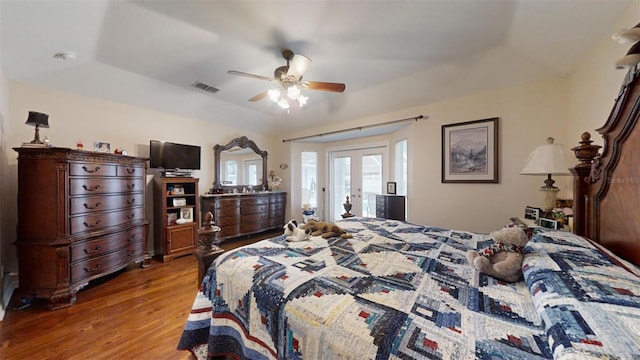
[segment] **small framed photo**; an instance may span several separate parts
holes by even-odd
[[[387,182],[387,194],[396,194],[396,182]]]
[[[555,220],[548,219],[544,218],[540,218],[539,220],[540,222],[540,226],[543,227],[551,229],[558,229],[558,222]]]
[[[99,152],[106,153],[110,153],[110,143],[102,142],[94,142],[94,151]]]
[[[180,212],[180,219],[181,219],[185,222],[193,222],[193,209],[192,207],[188,207],[186,208],[182,208]]]
[[[178,214],[174,212],[170,212],[168,213],[167,214],[167,226],[171,226],[176,224],[176,220],[178,219]]]
[[[187,205],[186,200],[185,198],[173,198],[172,201],[172,203],[174,207],[185,206]]]
[[[183,185],[175,185],[173,188],[173,194],[176,195],[183,195],[185,194],[184,189],[182,186]]]
[[[526,206],[524,216],[525,219],[536,221],[540,218],[540,213],[541,209],[530,206]]]

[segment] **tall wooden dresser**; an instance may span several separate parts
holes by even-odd
[[[145,211],[146,171],[147,159],[128,156],[60,148],[40,148],[22,147],[13,149],[18,152],[18,204],[17,249],[19,265],[19,291],[24,296],[33,296],[48,300],[50,308],[56,309],[74,305],[77,293],[90,281],[121,269],[134,261],[148,266],[150,257],[146,252],[149,223]]]

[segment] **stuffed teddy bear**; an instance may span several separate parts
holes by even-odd
[[[310,229],[303,229],[299,228],[296,220],[292,220],[284,225],[284,235],[286,235],[286,241],[295,242],[301,241],[309,239],[311,231]]]
[[[338,237],[345,238],[352,238],[352,235],[347,233],[344,229],[332,223],[316,221],[311,219],[307,221],[308,222],[300,227],[302,228],[311,230],[311,236],[320,236],[323,238]]]
[[[524,247],[529,239],[525,231],[520,227],[506,227],[500,230],[495,231],[490,234],[495,243],[491,246],[483,249],[479,251],[469,250],[466,257],[470,264],[473,264],[477,270],[493,277],[509,282],[515,282],[521,279],[522,275],[522,271],[521,267],[524,253]]]

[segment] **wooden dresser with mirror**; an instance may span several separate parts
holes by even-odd
[[[263,151],[251,140],[244,136],[231,140],[227,145],[218,145],[214,146],[215,164],[215,181],[210,193],[202,195],[200,202],[202,219],[207,212],[211,212],[214,216],[215,224],[221,227],[221,231],[217,235],[219,240],[257,233],[284,226],[285,222],[286,198],[286,192],[278,191],[264,191],[268,188],[267,173],[267,151]]]

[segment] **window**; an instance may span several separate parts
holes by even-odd
[[[245,163],[245,176],[244,183],[250,185],[259,185],[261,182],[261,178],[259,182],[259,177],[263,174],[258,172],[262,170],[260,166],[262,164],[260,160],[246,160]]]
[[[302,203],[310,203],[312,208],[317,208],[318,199],[317,198],[317,174],[318,170],[317,161],[318,156],[316,151],[303,151],[301,154],[301,192],[302,196],[301,199]]]
[[[223,184],[226,185],[236,185],[237,183],[237,161],[233,160],[229,160],[225,161],[225,171],[223,180]]]
[[[395,143],[395,162],[394,177],[396,184],[397,182],[396,189],[398,195],[407,195],[407,166],[408,162],[407,157],[407,140],[405,139]]]

